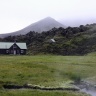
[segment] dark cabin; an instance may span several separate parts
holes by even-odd
[[[20,43],[14,42],[16,43],[12,42],[0,42],[0,54],[14,54],[14,55],[18,54],[25,55],[26,53],[27,48],[26,43]]]

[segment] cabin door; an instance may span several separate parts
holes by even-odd
[[[14,55],[16,55],[16,50],[14,50]]]

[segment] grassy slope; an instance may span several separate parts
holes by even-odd
[[[36,84],[44,86],[65,86],[66,83],[71,81],[72,80],[76,79],[77,76],[80,76],[81,79],[85,79],[90,77],[94,77],[96,72],[96,68],[95,70],[96,64],[96,59],[95,61],[96,55],[80,56],[56,56],[46,55],[48,56],[43,55],[37,56],[0,56],[0,81],[1,87],[3,83],[12,84],[18,84],[22,85],[27,83]],[[45,94],[47,94],[46,96],[56,96],[57,93],[60,95],[58,96],[72,96],[73,93],[73,96],[80,96],[84,96],[79,94],[77,95],[77,93],[64,92],[45,92],[39,91],[35,92],[26,90],[27,91],[21,92],[20,90],[18,91],[15,90],[15,92],[11,91],[8,91],[4,92],[4,90],[1,90],[0,93],[3,96],[16,96],[20,94],[20,96],[27,96],[27,94],[29,94],[28,96],[45,96]],[[64,95],[65,94],[67,95]]]

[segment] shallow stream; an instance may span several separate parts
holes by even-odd
[[[91,95],[89,96],[96,96],[96,88],[95,84],[92,84],[88,82],[82,82],[79,84],[76,85],[80,88],[80,91],[86,93]]]
[[[87,89],[85,88],[80,91],[83,92],[84,92],[91,95],[92,96],[96,96],[96,90],[92,89]]]

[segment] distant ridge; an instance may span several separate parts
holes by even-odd
[[[33,31],[40,33],[44,31],[47,31],[55,27],[55,28],[64,27],[65,27],[65,26],[54,19],[50,17],[46,17],[48,18],[45,18],[41,20],[26,27],[18,31],[6,34],[0,34],[0,37],[4,38],[5,37],[11,35],[12,36],[17,35],[21,35],[19,34],[24,35],[28,33],[28,32]]]

